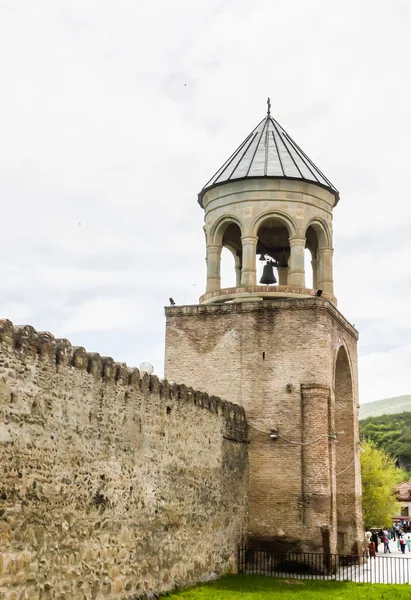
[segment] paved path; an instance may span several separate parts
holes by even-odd
[[[388,556],[392,555],[393,556],[399,556],[407,558],[411,558],[411,553],[406,546],[405,554],[401,554],[403,553],[397,548],[397,541],[393,542],[394,541],[390,541],[389,545],[390,551],[390,553],[385,554]],[[378,555],[384,555],[384,545],[380,544],[378,548]]]
[[[359,582],[382,583],[391,583],[402,584],[411,583],[411,554],[407,547],[404,555],[397,547],[397,542],[390,541],[389,545],[390,549],[390,553],[384,553],[384,545],[380,544],[378,548],[378,552],[375,559],[369,558],[367,562],[361,565],[357,565],[344,568],[338,574],[337,579],[342,580],[349,580]]]
[[[283,577],[295,577],[299,579],[316,579],[359,582],[390,584],[411,584],[411,553],[407,547],[404,555],[397,547],[397,541],[389,543],[390,553],[384,553],[384,545],[380,543],[376,558],[367,557],[364,561],[362,557],[354,557],[361,562],[340,566],[353,560],[351,556],[339,557],[335,555],[331,555],[330,567],[332,575],[321,574],[324,563],[324,554],[310,554],[312,560],[309,564],[313,567],[317,567],[317,573],[308,574],[277,571],[273,565],[271,573],[269,567],[265,562],[264,552],[257,552],[257,559],[255,563],[246,564],[245,573],[250,573]]]

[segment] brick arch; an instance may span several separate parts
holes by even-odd
[[[348,554],[356,550],[351,547],[350,540],[355,539],[356,525],[356,513],[355,509],[356,503],[355,495],[356,485],[356,456],[357,452],[354,411],[354,386],[351,361],[348,351],[344,343],[340,344],[335,357],[334,372],[334,396],[335,418],[335,430],[338,434],[335,446],[336,458],[336,505],[337,527],[337,549],[340,554]]]

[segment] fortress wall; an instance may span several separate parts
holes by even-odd
[[[236,547],[246,529],[247,499],[247,428],[243,408],[206,394],[147,375],[141,377],[138,370],[71,346],[67,340],[55,340],[49,333],[38,333],[31,327],[15,327],[8,321],[0,322],[0,597],[8,600],[61,598],[86,599],[134,598],[204,580],[214,572],[218,574],[234,569]]]

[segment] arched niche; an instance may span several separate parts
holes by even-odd
[[[335,430],[337,434],[337,441],[335,445],[336,453],[336,495],[337,529],[337,551],[341,554],[348,554],[356,550],[351,548],[349,540],[356,539],[356,482],[355,471],[357,467],[356,454],[356,439],[354,415],[354,399],[352,370],[348,354],[345,346],[341,345],[336,355],[334,385],[335,415]]]
[[[256,249],[257,265],[257,281],[259,281],[264,263],[263,257],[269,257],[275,261],[278,265],[277,271],[278,275],[277,280],[280,285],[287,285],[288,273],[288,263],[290,255],[290,244],[289,240],[291,234],[290,225],[287,221],[277,214],[267,215],[259,221],[256,231],[257,241]]]

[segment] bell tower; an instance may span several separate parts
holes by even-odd
[[[206,288],[197,305],[166,307],[166,377],[242,405],[245,409],[249,426],[249,517],[247,536],[249,544],[300,551],[357,552],[362,544],[361,490],[358,429],[357,331],[338,311],[333,282],[332,212],[339,200],[339,192],[272,116],[269,99],[267,114],[198,194],[198,202],[205,212],[206,259],[207,267]],[[236,287],[222,288],[220,275],[221,253],[224,247],[232,253]],[[306,284],[305,251],[310,253],[311,285]],[[257,280],[257,264],[264,265],[261,279]]]

